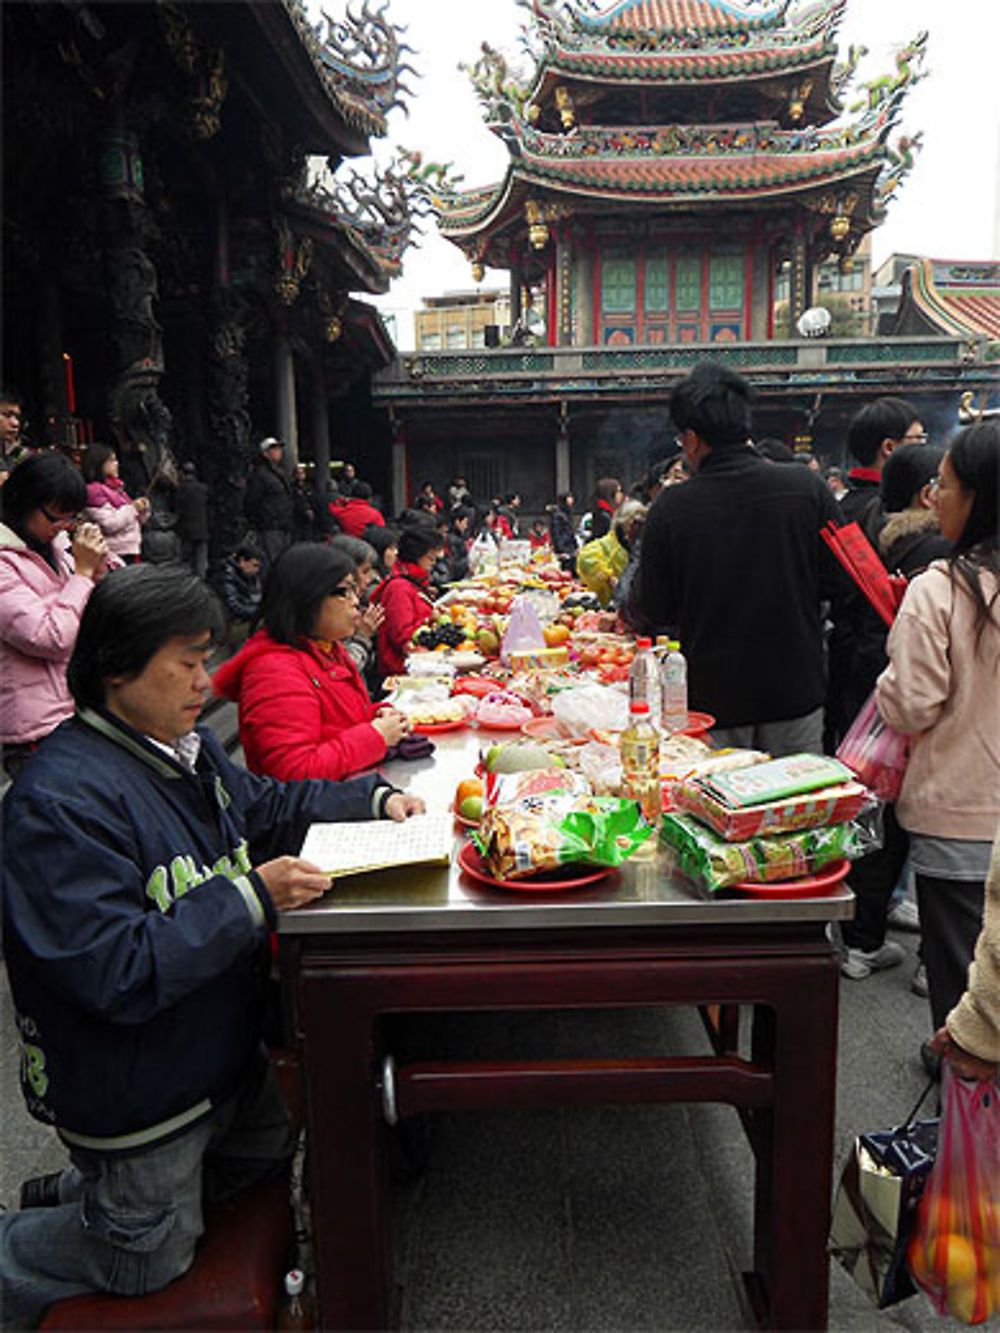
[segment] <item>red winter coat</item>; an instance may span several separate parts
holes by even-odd
[[[336,499],[329,504],[330,512],[340,525],[341,532],[356,538],[362,538],[366,527],[370,524],[385,526],[385,519],[379,511],[365,500],[359,498],[349,497],[345,499]]]
[[[377,639],[380,671],[386,676],[404,673],[406,650],[414,633],[433,616],[433,603],[426,590],[429,582],[429,574],[416,565],[401,565],[398,560],[391,576],[376,589],[374,597],[385,609],[385,618],[379,630]]]
[[[239,736],[250,771],[285,781],[310,778],[341,779],[373,766],[385,756],[387,745],[381,734],[371,723],[376,713],[355,663],[340,644],[334,644],[330,655],[308,640],[300,648],[277,643],[262,629],[214,673],[213,682],[216,692],[239,703]]]

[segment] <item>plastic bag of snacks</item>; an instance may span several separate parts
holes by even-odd
[[[996,1081],[965,1081],[944,1061],[943,1102],[938,1153],[921,1198],[908,1253],[910,1272],[940,1314],[949,1314],[967,1324],[981,1323],[1000,1311],[1000,1089]]]
[[[499,880],[521,878],[574,862],[618,867],[653,833],[643,822],[635,801],[565,792],[528,797],[511,804],[495,806],[486,811],[473,838],[491,874]]]
[[[743,842],[729,842],[690,816],[666,811],[663,816],[660,831],[660,844],[667,848],[674,869],[700,889],[712,892],[743,882],[766,883],[798,878],[815,873],[829,863],[846,857],[855,858],[872,849],[872,840],[859,823],[840,824],[783,835],[753,838]]]

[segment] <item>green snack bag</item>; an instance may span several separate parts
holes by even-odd
[[[508,880],[534,874],[573,862],[612,866],[621,865],[654,831],[643,822],[635,801],[562,792],[533,796],[486,810],[473,839],[493,877]]]

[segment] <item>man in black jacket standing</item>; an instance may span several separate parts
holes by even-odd
[[[187,461],[182,466],[175,499],[178,533],[181,540],[184,557],[190,568],[199,578],[204,579],[207,574],[209,529],[208,522],[208,486],[198,479],[195,463]]]
[[[751,390],[742,377],[720,364],[703,362],[675,388],[670,406],[680,445],[694,476],[687,484],[663,489],[652,506],[644,528],[636,591],[639,608],[657,629],[674,631],[688,660],[690,707],[714,715],[718,724],[712,735],[718,744],[760,747],[775,755],[821,750],[825,684],[821,604],[840,574],[819,534],[828,520],[839,518],[838,506],[822,480],[808,468],[774,467],[751,450]]]
[[[244,501],[244,513],[248,522],[258,535],[268,566],[272,564],[291,543],[294,524],[294,502],[290,480],[283,467],[284,444],[280,439],[268,436],[260,442],[259,449],[261,457],[248,480]]]

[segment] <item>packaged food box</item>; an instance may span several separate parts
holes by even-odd
[[[513,672],[517,673],[540,669],[558,668],[567,664],[570,658],[567,646],[558,646],[533,649],[513,650],[510,654],[510,664]]]
[[[668,812],[663,815],[660,831],[660,842],[667,850],[674,869],[701,890],[712,892],[744,882],[767,883],[798,878],[815,873],[833,861],[859,855],[865,850],[862,837],[851,825],[842,823],[784,835],[752,838],[742,842],[728,842],[690,816]]]
[[[854,773],[838,760],[822,755],[800,753],[729,771],[714,776],[708,784],[713,794],[727,805],[733,807],[753,806],[816,790],[853,779]]]
[[[800,831],[824,825],[842,823],[854,818],[871,797],[866,787],[856,782],[842,782],[822,789],[759,804],[734,808],[718,797],[714,789],[719,780],[733,775],[722,773],[710,778],[692,778],[676,784],[673,791],[674,804],[679,810],[693,815],[727,841],[738,842],[760,835]]]

